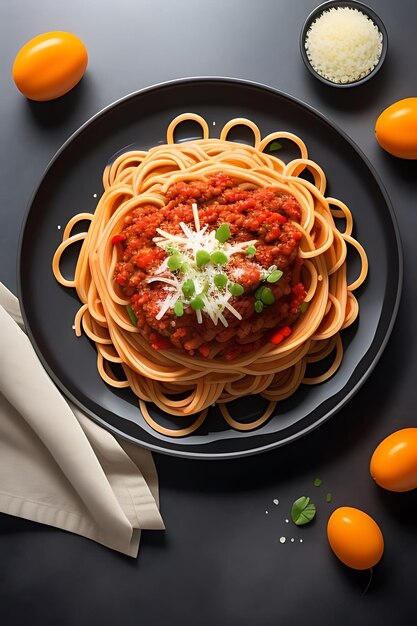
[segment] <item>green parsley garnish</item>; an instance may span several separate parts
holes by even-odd
[[[314,483],[313,483],[315,487],[319,487],[322,483],[322,480],[319,478],[315,478]]]
[[[181,300],[177,300],[173,308],[174,312],[177,317],[181,317],[184,313],[184,308],[183,303]]]
[[[244,287],[238,283],[230,282],[228,286],[228,288],[230,292],[233,296],[241,296],[244,292]]]
[[[182,264],[182,257],[178,253],[174,253],[168,260],[167,265],[170,271],[173,272],[179,270]]]
[[[330,492],[326,494],[326,502],[329,503],[332,501],[332,495]]]
[[[196,262],[198,267],[201,267],[207,264],[210,260],[210,254],[205,250],[198,250],[196,254]]]
[[[281,145],[278,141],[274,141],[270,144],[269,149],[269,151],[272,152],[277,151],[282,149],[282,143]]]
[[[228,281],[227,276],[224,274],[219,273],[214,276],[213,280],[216,287],[219,288],[225,287]]]
[[[249,257],[251,257],[255,255],[256,253],[256,248],[253,246],[249,246],[246,251]]]
[[[223,265],[227,263],[228,259],[227,255],[224,252],[220,251],[214,251],[210,256],[210,260],[212,264],[217,265]]]
[[[305,313],[308,307],[308,302],[305,301],[301,303],[300,308],[300,313]]]
[[[137,317],[134,312],[130,304],[129,303],[126,307],[127,312],[131,322],[134,326],[137,326]]]
[[[225,223],[224,223],[219,226],[217,230],[216,229],[215,237],[220,243],[224,243],[229,239],[231,235],[230,228],[229,224]]]
[[[197,295],[191,302],[191,306],[193,310],[200,310],[204,308],[204,302],[202,297],[200,296],[202,295]]]
[[[312,521],[316,514],[316,506],[310,502],[310,497],[302,496],[295,501],[292,506],[291,511],[291,518],[295,525],[304,525]]]
[[[192,279],[188,279],[183,283],[182,287],[182,291],[185,297],[190,299],[193,295],[195,291],[195,287],[194,283]]]
[[[271,272],[266,279],[268,283],[274,283],[278,281],[282,277],[283,273],[281,270],[277,269]]]
[[[260,300],[256,300],[254,304],[255,311],[258,313],[261,313],[264,307],[264,305],[262,301]]]
[[[264,304],[269,305],[273,304],[275,301],[275,299],[271,289],[268,287],[263,287],[260,295],[260,299]]]
[[[255,292],[255,296],[256,300],[260,300],[261,299],[261,295],[264,288],[264,287],[262,284]]]

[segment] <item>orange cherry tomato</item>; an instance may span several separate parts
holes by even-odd
[[[363,570],[371,568],[379,562],[383,554],[384,548],[384,541],[382,533],[376,522],[366,513],[356,508],[350,507],[340,507],[333,512],[328,521],[327,534],[330,546],[337,557],[347,566],[357,570]]]
[[[76,36],[70,33],[61,31],[53,31],[39,35],[28,42],[22,47],[15,59],[12,72],[14,81],[21,93],[29,99],[37,101],[44,101],[57,98],[67,93],[80,81],[84,74],[88,63],[87,51],[82,41]]]
[[[378,485],[388,490],[398,492],[408,491],[417,488],[417,428],[406,428],[397,431],[385,438],[377,447],[372,456],[370,464],[370,471],[371,475]]]
[[[377,120],[375,128],[376,139],[382,148],[394,156],[405,159],[417,159],[417,98],[413,97],[400,100],[387,108],[381,113]]]

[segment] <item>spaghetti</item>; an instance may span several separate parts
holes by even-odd
[[[326,177],[319,165],[308,158],[307,148],[300,138],[288,132],[275,132],[262,139],[259,129],[251,120],[236,118],[225,125],[218,139],[210,138],[206,120],[191,112],[174,118],[167,130],[167,143],[145,151],[125,152],[103,171],[104,192],[93,214],[81,213],[69,220],[53,259],[52,270],[60,285],[75,288],[82,305],[75,318],[76,336],[83,332],[96,344],[98,372],[106,383],[117,388],[129,387],[136,394],[145,421],[160,434],[176,437],[190,434],[204,422],[210,405],[217,404],[226,422],[235,429],[247,430],[261,426],[271,415],[278,402],[292,395],[301,384],[318,384],[332,376],[342,362],[343,348],[339,332],[353,323],[358,315],[358,303],[353,293],[365,280],[368,265],[365,250],[352,236],[353,220],[349,208],[338,199],[325,197]],[[226,404],[249,394],[259,394],[269,402],[264,414],[249,424],[233,419]],[[195,421],[188,427],[166,428],[157,423],[148,409],[148,402],[177,418],[196,415]],[[298,148],[301,156],[286,164],[278,158],[264,152],[272,141],[291,140]],[[60,259],[65,250],[76,241],[83,241],[73,279],[64,278],[60,270]],[[175,143],[174,135],[177,125],[186,119],[200,123],[203,136],[200,140]],[[348,285],[346,258],[348,244],[357,251],[361,264],[360,275]],[[231,129],[238,125],[248,126],[254,133],[254,146],[226,140]],[[307,364],[323,361],[333,354],[333,362],[324,373],[310,378],[306,374]],[[85,220],[91,221],[87,232],[72,234],[75,224]],[[120,364],[126,377],[118,381],[110,364]],[[344,230],[338,230],[335,219],[344,221]]]

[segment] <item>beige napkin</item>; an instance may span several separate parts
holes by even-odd
[[[133,557],[137,556],[141,529],[163,529],[164,525],[159,510],[157,473],[150,452],[127,442],[120,440],[90,420],[78,409],[66,401],[42,367],[25,332],[17,299],[0,282],[0,512],[51,525],[92,539],[108,547]]]

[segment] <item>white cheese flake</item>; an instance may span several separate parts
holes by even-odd
[[[223,243],[217,240],[215,230],[208,231],[208,224],[201,229],[197,203],[193,203],[192,208],[195,231],[183,222],[178,223],[183,235],[172,234],[160,228],[155,229],[159,236],[153,238],[154,244],[166,251],[168,255],[154,271],[153,275],[145,279],[148,284],[159,281],[166,284],[167,295],[165,299],[159,303],[159,310],[155,318],[160,320],[170,308],[174,308],[176,301],[181,300],[187,307],[197,295],[201,297],[204,307],[195,311],[198,324],[203,324],[203,313],[207,314],[215,326],[220,321],[224,326],[228,326],[227,320],[223,313],[226,309],[234,315],[237,319],[242,320],[242,315],[228,301],[233,297],[226,284],[223,288],[217,287],[214,281],[215,276],[220,273],[224,273],[232,256],[246,251],[248,247],[256,245],[257,240],[233,243],[227,241]],[[211,258],[200,267],[197,263],[197,255],[198,251],[205,251],[210,257],[214,252],[222,252],[227,259],[225,263],[218,263]],[[170,271],[168,263],[173,254],[180,257],[180,267],[175,271]],[[193,285],[193,292],[189,295],[182,290],[187,281]],[[244,273],[233,267],[233,276],[236,281]]]

